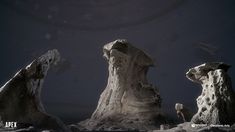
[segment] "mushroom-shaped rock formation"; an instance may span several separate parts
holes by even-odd
[[[214,62],[210,63],[206,63],[195,67],[190,69],[189,70],[186,74],[186,77],[190,80],[194,82],[198,83],[202,85],[202,93],[197,99],[198,112],[194,115],[191,121],[195,123],[212,124],[231,124],[235,122],[235,97],[234,92],[232,88],[230,77],[228,76],[227,71],[228,70],[230,66],[221,62]]]
[[[103,48],[104,56],[108,62],[109,66],[108,68],[109,72],[108,82],[106,88],[102,93],[99,100],[98,105],[91,118],[79,124],[89,130],[129,130],[133,129],[144,130],[153,128],[160,127],[155,125],[165,120],[164,119],[160,109],[161,107],[161,99],[158,91],[152,85],[148,83],[146,76],[149,67],[154,65],[153,60],[145,53],[139,49],[135,48],[125,40],[117,40],[107,44]]]
[[[17,122],[17,127],[27,127],[31,126],[40,130],[48,130],[65,131],[69,131],[65,125],[58,119],[49,115],[45,111],[40,98],[41,90],[44,80],[51,65],[56,64],[60,60],[60,56],[58,50],[51,50],[35,60],[25,68],[21,69],[20,71],[16,73],[14,77],[9,80],[5,85],[0,88],[0,116],[3,122]]]

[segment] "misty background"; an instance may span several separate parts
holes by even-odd
[[[62,59],[58,66],[52,68],[49,72],[42,90],[42,97],[43,103],[47,112],[60,118],[67,124],[81,121],[89,117],[95,109],[100,95],[106,86],[108,74],[107,67],[107,63],[103,58],[102,48],[104,44],[119,39],[127,39],[132,45],[141,49],[149,54],[155,61],[155,67],[150,68],[148,75],[149,82],[157,86],[163,99],[163,111],[174,118],[176,117],[174,106],[177,102],[182,103],[189,107],[192,111],[196,112],[196,98],[201,94],[201,86],[191,82],[185,77],[185,72],[190,68],[205,62],[216,61],[222,61],[232,66],[229,73],[234,84],[235,72],[234,50],[235,38],[235,0],[127,0],[52,0],[48,1],[32,0],[0,0],[0,58],[1,62],[0,75],[0,84],[2,85],[12,77],[19,69],[24,67],[29,64],[32,60],[50,49],[58,49],[61,54]]]

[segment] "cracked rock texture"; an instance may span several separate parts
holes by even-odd
[[[26,67],[20,70],[4,85],[0,89],[0,116],[3,122],[9,121],[12,122],[17,122],[17,127],[22,128],[20,127],[26,128],[30,126],[34,127],[38,130],[48,130],[65,131],[69,131],[65,125],[58,119],[46,113],[42,104],[40,96],[42,86],[45,78],[50,67],[55,64],[60,60],[60,56],[58,50],[51,50],[36,59],[30,64]]]
[[[152,129],[156,128],[157,124],[164,121],[164,119],[161,110],[161,99],[158,91],[152,85],[148,83],[146,76],[149,67],[153,65],[153,60],[145,53],[139,49],[135,48],[125,40],[117,40],[107,44],[103,46],[103,50],[104,56],[108,63],[109,76],[107,85],[105,89],[102,93],[99,100],[98,105],[91,118],[78,124],[88,130],[145,130]]]
[[[195,123],[202,124],[231,124],[235,122],[235,97],[234,92],[232,88],[230,77],[228,76],[227,71],[228,70],[230,66],[221,62],[215,62],[211,63],[206,63],[195,67],[190,69],[189,70],[186,74],[186,77],[193,82],[195,82],[201,84],[202,88],[202,93],[197,99],[198,112],[194,115],[191,121]]]

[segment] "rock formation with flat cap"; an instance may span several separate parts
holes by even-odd
[[[118,129],[123,130],[133,129],[144,130],[153,128],[160,127],[155,125],[164,120],[160,109],[161,107],[161,99],[158,91],[152,85],[148,83],[146,76],[149,67],[154,65],[153,60],[145,53],[139,49],[135,48],[125,40],[117,40],[107,44],[103,46],[103,50],[105,59],[107,60],[109,65],[108,69],[109,71],[109,75],[107,85],[105,89],[102,93],[99,100],[98,105],[91,118],[87,120],[80,123],[81,126],[83,126],[89,130],[114,130]]]
[[[202,85],[202,93],[197,99],[198,112],[194,115],[191,121],[195,123],[212,124],[230,124],[235,123],[235,97],[234,92],[232,88],[230,77],[228,76],[227,71],[228,70],[230,66],[221,62],[215,62],[211,63],[206,63],[195,67],[190,69],[189,70],[186,74],[186,77],[190,80],[194,82],[198,83]]]
[[[53,117],[46,113],[42,104],[40,96],[41,94],[41,90],[44,80],[51,65],[56,64],[60,60],[60,56],[58,50],[51,50],[46,53],[37,59],[36,59],[30,64],[25,68],[21,69],[20,71],[16,73],[14,77],[9,80],[5,85],[0,88],[0,115],[3,122],[17,122],[17,127],[28,126],[32,126],[40,130],[48,130],[65,131],[69,131],[63,123],[57,118]]]

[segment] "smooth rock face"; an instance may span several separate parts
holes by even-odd
[[[14,77],[9,80],[5,85],[0,88],[0,116],[3,122],[9,121],[10,122],[17,122],[17,127],[27,127],[32,126],[39,129],[45,129],[49,130],[51,129],[59,131],[69,131],[61,121],[56,118],[51,116],[46,113],[42,104],[40,96],[41,90],[44,80],[51,65],[55,64],[60,60],[60,56],[58,50],[51,50],[46,53],[34,61],[25,68],[21,69],[20,71],[16,73]]]
[[[124,40],[117,40],[107,44],[103,47],[104,57],[108,61],[109,67],[108,66],[109,74],[107,86],[101,95],[99,100],[98,105],[92,116],[88,121],[82,122],[80,124],[91,130],[109,130],[123,128],[144,129],[148,129],[149,126],[154,124],[158,122],[162,121],[162,114],[160,110],[161,104],[161,99],[158,91],[152,85],[148,83],[146,76],[149,67],[153,65],[153,61],[147,54],[140,50],[134,47]],[[146,124],[150,125],[148,126]]]
[[[194,82],[198,83],[202,85],[202,93],[197,99],[198,112],[194,115],[191,121],[195,123],[214,124],[231,124],[235,122],[235,96],[233,91],[232,88],[230,77],[228,76],[227,71],[228,70],[230,66],[221,62],[216,62],[212,63],[206,63],[195,67],[190,69],[186,74],[186,77],[190,80]]]

